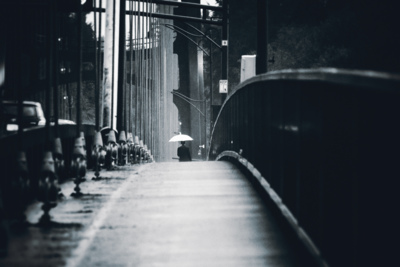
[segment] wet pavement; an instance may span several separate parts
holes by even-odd
[[[47,227],[39,226],[37,224],[43,212],[41,209],[42,202],[34,202],[27,208],[26,212],[27,220],[30,226],[26,227],[10,227],[10,241],[8,247],[8,254],[5,258],[0,258],[0,266],[66,266],[68,259],[72,253],[86,237],[85,236],[86,231],[94,222],[98,214],[109,201],[115,191],[130,177],[137,175],[139,170],[147,165],[136,165],[134,166],[119,167],[118,170],[101,172],[102,179],[98,181],[92,181],[91,179],[94,175],[93,171],[88,171],[86,177],[86,181],[80,184],[83,195],[77,198],[69,196],[74,192],[75,184],[71,181],[61,184],[63,199],[59,201],[57,206],[50,211],[52,222],[56,222]]]
[[[245,177],[232,164],[225,162],[190,162],[186,163],[170,162],[121,167],[117,170],[100,173],[104,178],[99,181],[92,181],[93,173],[88,173],[86,182],[81,184],[83,196],[79,198],[70,197],[74,187],[72,181],[62,185],[62,191],[65,197],[50,213],[55,224],[47,228],[34,225],[42,214],[41,203],[33,203],[26,212],[28,220],[32,225],[26,228],[12,231],[8,256],[0,260],[0,266],[301,266],[292,248],[283,237],[279,226]]]

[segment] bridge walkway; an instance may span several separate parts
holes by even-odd
[[[104,173],[101,181],[91,181],[89,171],[87,181],[81,184],[83,196],[78,199],[70,196],[74,186],[71,181],[61,185],[65,198],[50,213],[55,224],[49,227],[35,227],[41,215],[40,203],[33,203],[27,211],[27,218],[31,225],[21,232],[14,233],[10,243],[8,256],[0,260],[0,266],[71,266],[305,266],[304,259],[295,245],[290,242],[279,222],[245,176],[232,163],[220,161],[213,162],[157,163],[120,167],[116,170]]]

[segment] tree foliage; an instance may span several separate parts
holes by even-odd
[[[268,71],[291,68],[301,68],[332,67],[396,72],[400,72],[400,38],[396,28],[398,24],[394,1],[387,0],[377,1],[367,0],[363,1],[359,0],[268,0],[269,5],[268,20],[268,60],[273,61],[268,64]],[[241,55],[256,53],[257,23],[257,0],[229,0],[229,79],[231,85],[238,84],[240,75],[240,63]],[[221,6],[222,1],[217,1]]]

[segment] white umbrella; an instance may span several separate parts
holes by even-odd
[[[194,140],[189,136],[184,134],[179,134],[174,136],[168,141],[171,142],[175,142],[186,141],[190,141]]]

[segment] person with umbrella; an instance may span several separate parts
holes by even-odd
[[[189,148],[185,146],[185,141],[181,141],[181,145],[177,150],[177,154],[179,158],[179,161],[182,162],[188,161],[192,161],[190,152]]]
[[[181,142],[182,145],[177,149],[177,153],[180,162],[188,161],[192,161],[190,152],[189,148],[185,146],[185,141],[191,141],[193,140],[190,136],[183,134],[180,133],[176,135],[169,140],[169,142]]]

